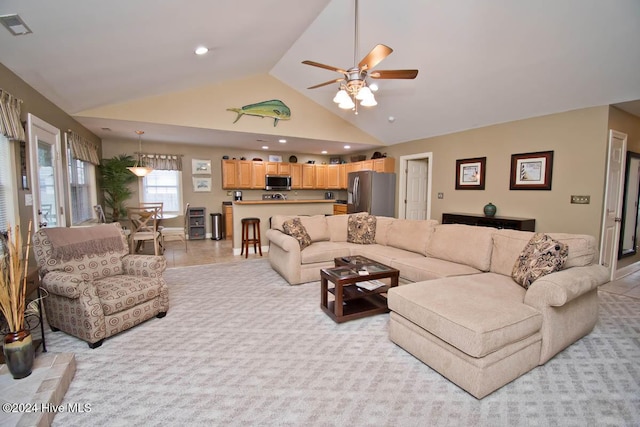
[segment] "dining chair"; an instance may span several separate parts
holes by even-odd
[[[160,208],[156,206],[154,207],[127,207],[127,216],[131,225],[130,244],[130,249],[131,253],[136,253],[146,241],[152,241],[154,246],[154,255],[160,255],[162,247],[160,243],[161,237],[158,227],[159,214]]]
[[[160,229],[161,237],[161,244],[164,248],[164,241],[180,240],[184,242],[185,246],[185,251],[188,251],[187,240],[188,215],[188,211],[190,204],[186,203],[184,214],[183,227],[164,227]]]

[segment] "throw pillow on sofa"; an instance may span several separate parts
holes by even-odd
[[[537,279],[547,274],[560,270],[566,262],[568,255],[568,246],[558,241],[543,233],[536,233],[527,244],[518,258],[513,268],[512,277],[516,282],[526,289]]]
[[[376,216],[365,213],[363,214],[355,214],[349,215],[348,222],[347,241],[351,243],[362,244],[375,244],[376,224]]]
[[[284,232],[298,240],[300,247],[300,251],[311,245],[312,242],[310,237],[305,228],[302,224],[299,218],[294,218],[286,221],[282,224]]]

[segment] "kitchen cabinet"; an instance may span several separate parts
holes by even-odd
[[[290,173],[292,180],[292,189],[303,189],[302,185],[303,181],[302,176],[302,164],[289,163]]]
[[[316,181],[315,164],[302,164],[302,189],[315,189]]]
[[[336,164],[323,165],[326,166],[326,189],[340,189],[340,180],[339,175],[340,169],[340,165]],[[345,187],[346,189],[346,184]]]
[[[381,158],[343,164],[318,164],[255,161],[241,160],[222,160],[222,183],[223,189],[264,189],[264,175],[268,174],[279,175],[288,175],[292,177],[292,189],[346,189],[347,185],[348,173],[361,170],[373,170],[378,172],[389,173],[395,172],[395,158]]]
[[[249,188],[256,189],[265,189],[265,183],[266,167],[265,162],[259,161],[251,161],[251,187]]]
[[[233,236],[233,206],[230,204],[224,204],[223,207],[224,222],[225,230],[225,240],[230,240]]]
[[[242,161],[237,161],[237,188],[246,189],[251,188],[252,180],[252,161],[244,161],[240,160]]]
[[[324,189],[328,188],[327,185],[327,165],[326,164],[322,165],[314,165],[315,175],[315,180],[314,189]]]
[[[231,189],[238,188],[238,173],[237,162],[234,160],[222,160],[222,189]]]
[[[347,214],[347,205],[345,204],[334,204],[333,207],[333,213],[334,215],[338,215]]]

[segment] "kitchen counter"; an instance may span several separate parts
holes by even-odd
[[[273,199],[269,200],[256,200],[236,201],[232,202],[236,205],[250,205],[273,204],[295,204],[318,203],[328,203],[332,204],[337,202],[333,199],[288,199],[284,200],[280,199]]]
[[[241,251],[241,222],[242,218],[255,217],[260,219],[260,229],[263,253],[268,251],[268,239],[266,239],[266,231],[270,226],[270,220],[273,215],[333,215],[333,205],[337,202],[332,199],[300,199],[284,200],[276,199],[274,200],[254,200],[234,201],[232,206],[233,212],[233,247],[234,255],[239,255]],[[250,253],[253,253],[253,248],[250,248]]]

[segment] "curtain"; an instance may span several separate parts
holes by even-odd
[[[141,162],[143,165],[151,167],[157,170],[173,170],[182,171],[182,155],[160,154],[142,153],[140,154]]]
[[[21,106],[22,100],[14,97],[9,93],[1,89],[0,90],[0,133],[11,139],[22,141],[25,141],[25,132],[20,120]]]
[[[97,144],[82,137],[71,130],[68,130],[67,133],[71,151],[72,157],[76,159],[91,163],[95,165],[99,165],[100,161],[98,153],[98,148]]]

